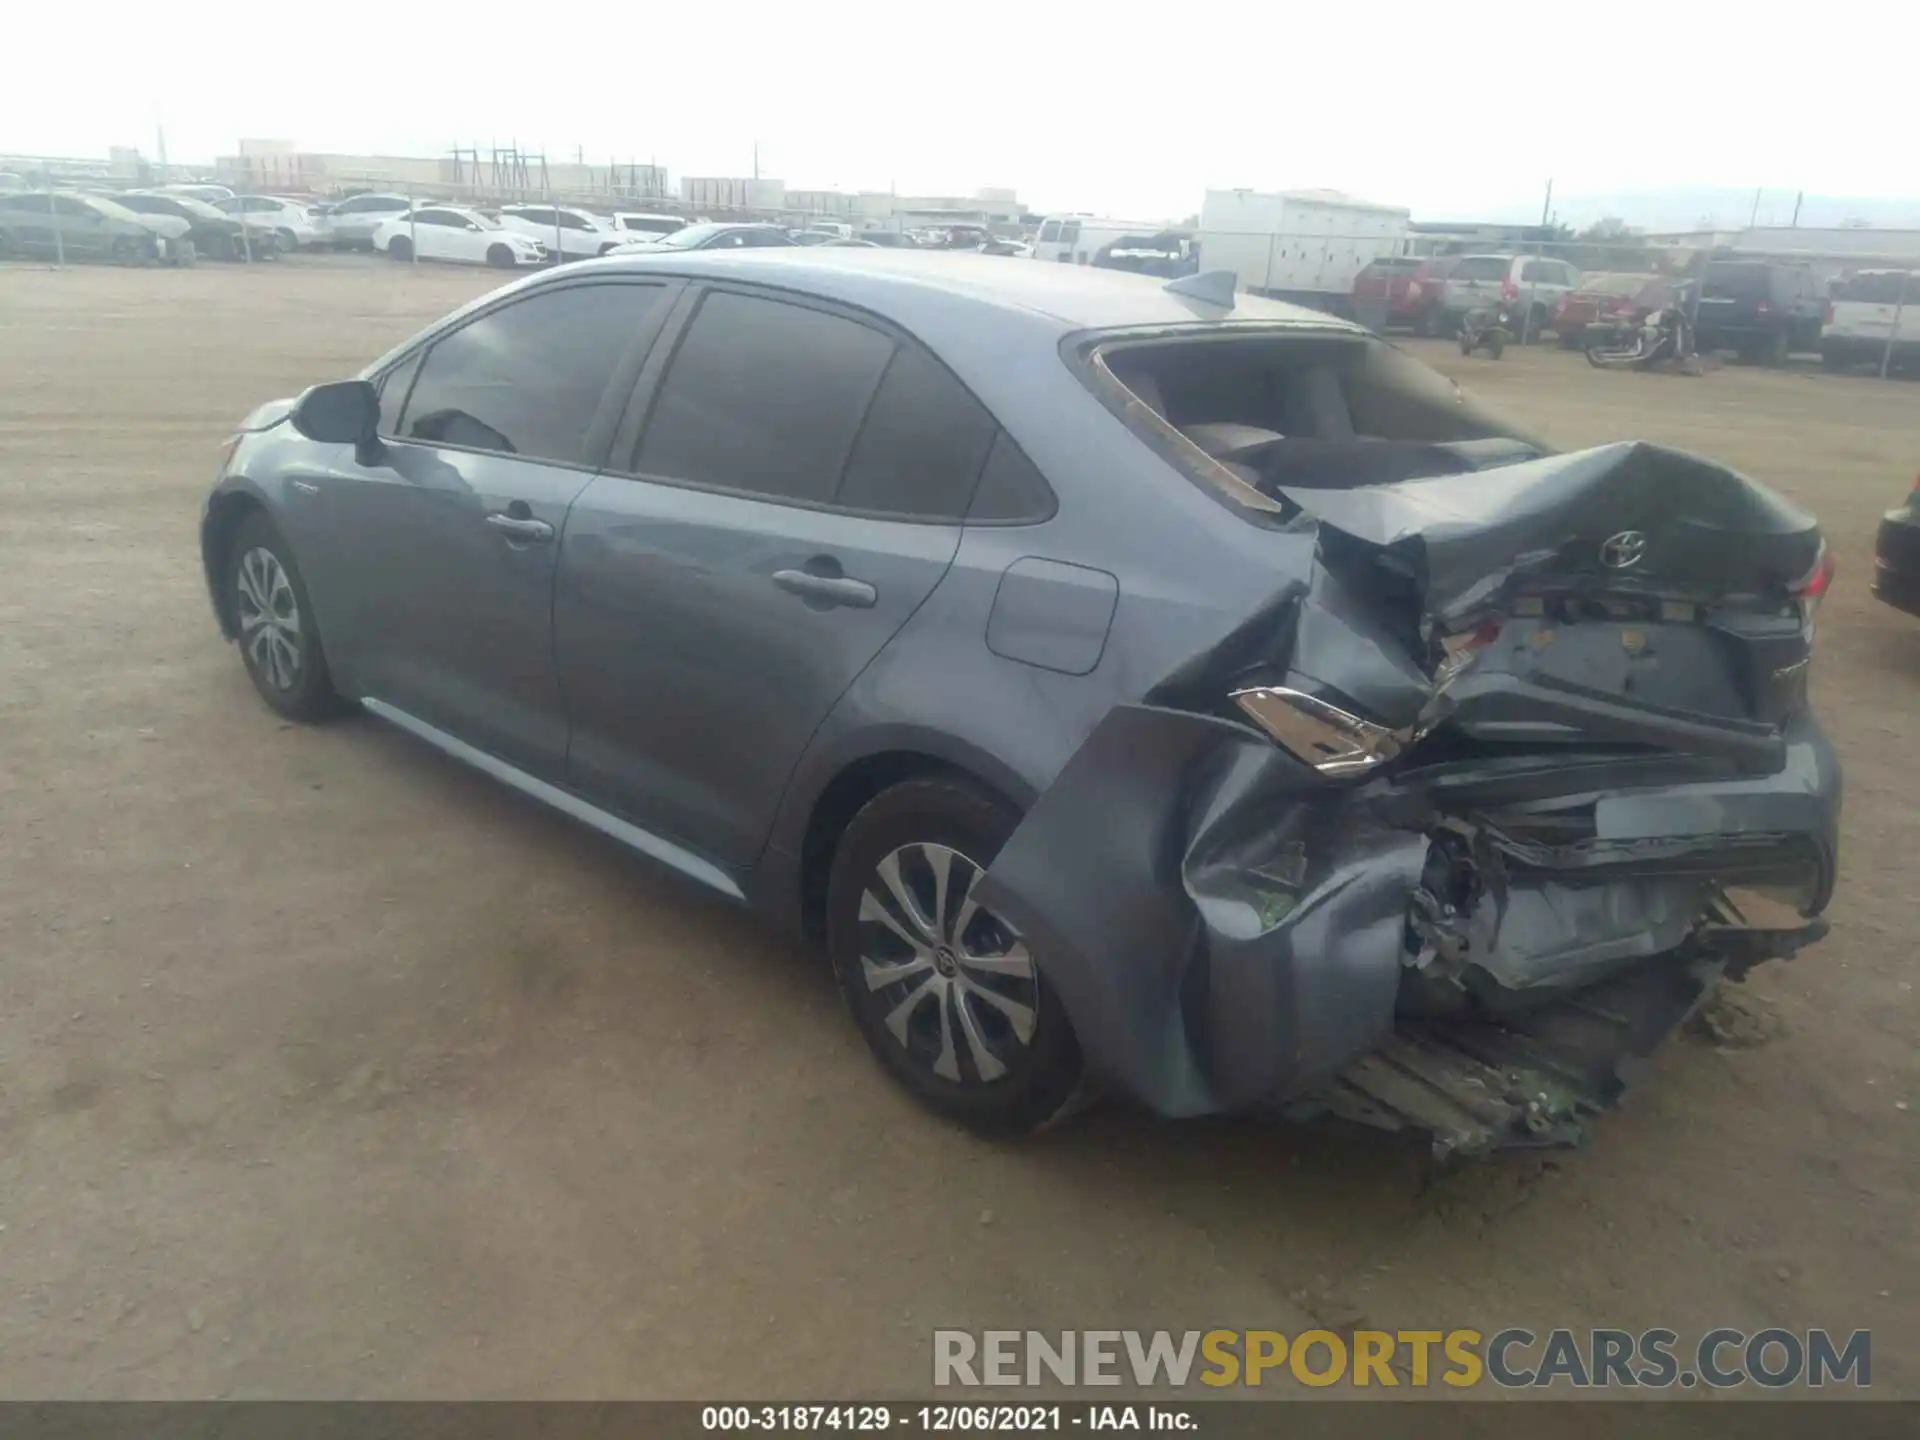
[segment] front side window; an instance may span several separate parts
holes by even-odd
[[[585,453],[586,437],[614,371],[661,292],[658,285],[599,284],[543,291],[488,313],[430,346],[406,404],[397,438],[573,464],[598,463]]]
[[[1060,235],[1061,225],[1059,221],[1050,219],[1043,223],[1037,238],[1040,242],[1049,243],[1057,241]]]
[[[1059,242],[1070,246],[1078,241],[1081,230],[1079,221],[1067,221],[1062,223],[1059,233]]]
[[[705,297],[663,380],[633,467],[641,474],[784,500],[832,503],[852,445],[895,347],[889,337],[854,321],[797,305],[717,291]]]

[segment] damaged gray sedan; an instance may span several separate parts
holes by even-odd
[[[1835,873],[1840,772],[1806,701],[1815,612],[1832,572],[1812,517],[1726,467],[1637,441],[1559,455],[1374,336],[1324,315],[1237,296],[1215,276],[1160,282],[1096,270],[823,248],[611,259],[532,279],[475,302],[348,380],[264,407],[245,423],[205,512],[202,547],[216,614],[267,704],[305,720],[354,704],[825,945],[857,1024],[883,1066],[933,1110],[990,1131],[1034,1130],[1107,1088],[1171,1116],[1270,1109],[1424,1132],[1441,1152],[1572,1141],[1620,1095],[1624,1075],[1721,982],[1819,939]]]

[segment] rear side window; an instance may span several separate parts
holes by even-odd
[[[582,285],[539,292],[485,315],[431,345],[406,405],[399,438],[572,464],[597,464],[599,457],[585,454],[585,440],[613,372],[662,289],[655,284]]]
[[[1014,523],[1043,521],[1053,515],[1056,505],[1052,491],[1037,469],[1005,432],[999,432],[994,440],[967,514],[969,523]]]
[[[1057,220],[1047,220],[1042,225],[1037,238],[1040,242],[1053,242],[1058,239],[1061,227]]]
[[[917,345],[896,349],[856,440],[836,497],[846,508],[955,520],[965,515],[996,427],[990,415],[948,371]]]
[[[1081,229],[1080,222],[1076,221],[1068,221],[1061,224],[1058,238],[1060,243],[1071,245],[1078,241]]]
[[[891,338],[854,321],[797,305],[718,291],[705,297],[664,378],[633,465],[638,473],[784,500],[831,504],[855,439],[895,348]]]
[[[1904,275],[1900,273],[1880,272],[1854,275],[1844,282],[1835,294],[1836,301],[1884,304],[1899,304],[1902,281],[1906,281],[1906,297],[1909,304],[1920,302],[1920,275]]]

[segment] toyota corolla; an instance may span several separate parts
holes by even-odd
[[[201,540],[214,611],[266,704],[300,721],[360,708],[820,944],[879,1063],[935,1112],[999,1133],[1040,1128],[1104,1089],[1171,1115],[1274,1109],[1425,1132],[1443,1152],[1572,1140],[1620,1094],[1622,1063],[1650,1050],[1719,984],[1819,938],[1835,875],[1840,773],[1806,700],[1816,613],[1831,572],[1815,521],[1760,484],[1710,461],[1633,441],[1559,454],[1366,331],[1325,315],[1235,295],[1226,275],[1160,281],[1094,270],[815,247],[598,260],[506,287],[449,316],[349,378],[262,407],[242,423],[205,509]]]

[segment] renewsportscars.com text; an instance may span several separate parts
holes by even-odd
[[[1488,1333],[1470,1329],[1283,1333],[1269,1330],[1151,1331],[936,1330],[933,1335],[933,1381],[939,1387],[1043,1386],[1258,1387],[1264,1384],[1373,1387],[1636,1388],[1870,1386],[1871,1331],[1713,1329],[1686,1343],[1671,1329],[1556,1329],[1540,1334],[1515,1326]]]

